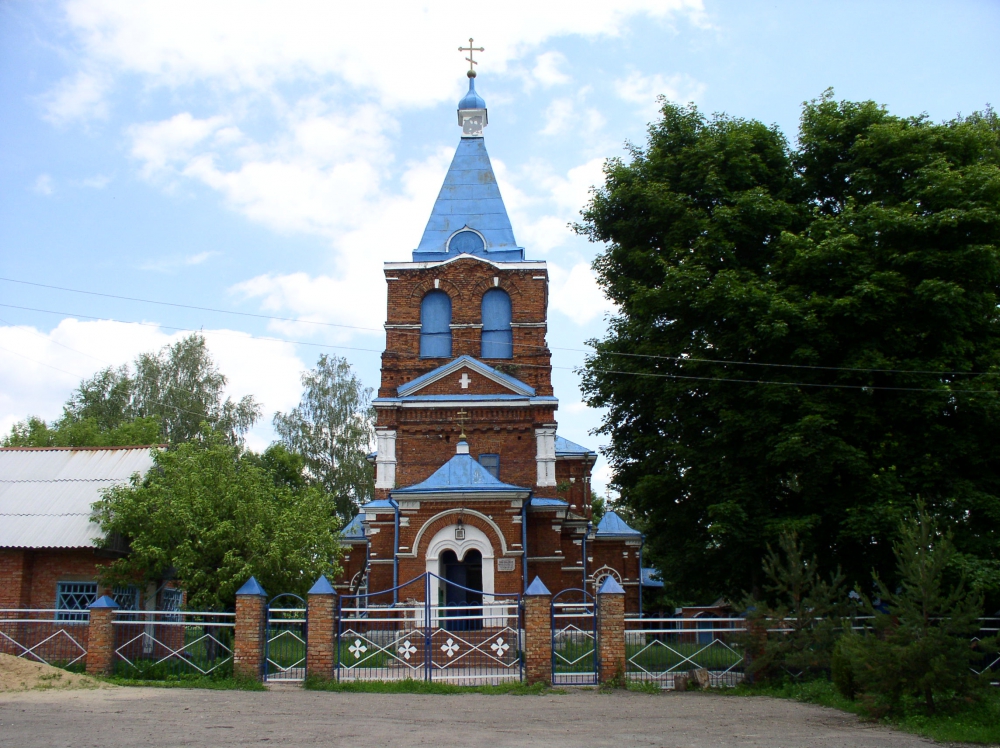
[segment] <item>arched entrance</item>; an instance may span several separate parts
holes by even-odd
[[[448,549],[442,552],[439,557],[440,575],[443,581],[439,594],[447,608],[447,618],[444,628],[453,631],[481,630],[483,622],[483,558],[481,552],[473,548],[467,550],[460,560],[454,550]]]

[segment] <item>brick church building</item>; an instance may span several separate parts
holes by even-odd
[[[558,435],[556,415],[558,404],[551,382],[551,355],[546,342],[549,278],[545,261],[525,259],[525,249],[517,245],[482,134],[488,122],[486,105],[475,89],[475,73],[470,71],[468,93],[457,106],[462,136],[422,237],[410,260],[384,263],[388,294],[386,336],[376,408],[377,451],[371,457],[376,473],[376,495],[346,529],[341,590],[376,592],[390,589],[428,572],[485,595],[522,592],[536,574],[552,592],[578,587],[593,593],[606,576],[612,575],[625,588],[627,611],[639,612],[642,580],[661,585],[641,570],[642,536],[611,511],[596,525],[592,522],[591,473],[597,454]],[[429,593],[453,603],[473,602],[458,588],[431,580],[438,586]]]

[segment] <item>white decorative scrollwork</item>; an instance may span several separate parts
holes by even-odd
[[[498,637],[496,641],[491,644],[491,648],[498,657],[502,657],[510,647],[510,645],[504,642],[503,637]]]
[[[458,652],[460,648],[458,644],[454,642],[453,638],[448,638],[445,644],[441,645],[440,649],[447,654],[448,657],[451,658]]]

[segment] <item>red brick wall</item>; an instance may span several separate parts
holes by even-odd
[[[542,268],[517,270],[498,268],[487,262],[469,258],[464,258],[441,266],[424,269],[385,270],[388,281],[387,325],[420,325],[420,303],[426,293],[435,289],[435,284],[452,299],[452,325],[481,325],[481,303],[483,294],[494,286],[494,278],[499,279],[499,287],[511,295],[514,354],[513,360],[485,360],[489,365],[519,366],[520,370],[511,374],[535,388],[539,395],[552,395],[550,353],[545,342],[545,327],[516,327],[523,323],[544,325],[546,318],[548,272]],[[419,359],[419,329],[400,329],[389,327],[383,362],[382,385],[378,393],[382,398],[395,396],[395,388],[445,363],[445,359]],[[452,329],[452,356],[469,355],[480,359],[481,345],[481,329],[474,327]]]
[[[98,557],[92,549],[47,550],[0,549],[0,607],[55,608],[58,582],[79,581],[87,582],[96,581],[98,568],[111,560]],[[109,591],[103,587],[98,594],[104,594]]]

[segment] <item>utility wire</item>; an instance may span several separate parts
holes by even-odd
[[[519,363],[518,366],[526,368],[547,368],[569,371],[579,374],[587,372],[689,381],[695,381],[819,388],[878,391],[921,392],[942,394],[949,393],[976,394],[1000,394],[1000,391],[993,389],[955,389],[945,384],[940,388],[899,387],[879,385],[834,384],[737,378],[696,376],[659,372],[639,372],[615,369],[571,367],[539,364]],[[67,312],[18,306],[0,303],[0,306],[39,312],[115,322],[122,324],[136,324],[183,332],[202,332],[197,330],[160,325],[155,323],[132,322],[108,318],[104,318]],[[261,341],[308,345],[316,347],[334,349],[341,348],[366,352],[383,353],[378,349],[355,348],[318,343],[257,336],[245,333],[229,336]],[[212,333],[220,336],[226,333]]]
[[[610,355],[623,357],[673,361],[680,363],[709,363],[730,366],[745,366],[810,370],[841,371],[860,373],[884,373],[965,376],[975,376],[986,372],[946,370],[925,370],[849,367],[742,361],[685,356],[671,356],[641,353],[612,351],[601,351],[597,355]],[[1,277],[1,281],[106,298],[232,315],[275,321],[298,323],[378,333],[385,332],[380,328],[348,325],[297,318],[290,318],[162,301],[104,293]],[[513,343],[513,347],[546,350],[555,350],[592,355],[596,352],[590,350],[523,343]],[[419,332],[393,329],[393,334],[403,336],[419,336]],[[478,340],[458,337],[453,337],[457,342],[478,342]],[[339,347],[348,350],[371,350],[362,348]],[[30,308],[10,305],[0,305],[23,309]],[[75,315],[83,318],[88,315]]]

